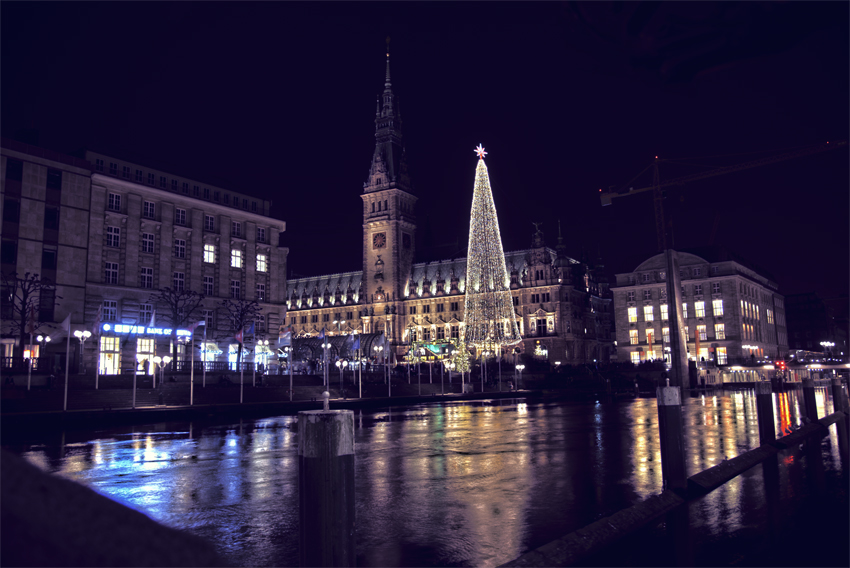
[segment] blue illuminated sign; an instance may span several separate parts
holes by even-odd
[[[142,326],[127,325],[121,324],[115,324],[114,329],[114,333],[120,333],[154,335],[162,335],[169,336],[173,333],[171,328],[153,328]],[[177,330],[176,335],[179,336],[192,336],[191,332],[187,330]],[[111,324],[105,323],[101,328],[105,331],[110,331],[113,327]]]

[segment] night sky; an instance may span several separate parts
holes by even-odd
[[[529,247],[535,221],[542,222],[548,245],[555,246],[559,219],[568,253],[574,258],[601,259],[610,273],[630,271],[655,252],[655,226],[650,195],[627,197],[601,208],[598,188],[624,187],[657,156],[688,164],[661,164],[662,180],[756,159],[781,150],[848,138],[848,27],[848,2],[595,3],[41,3],[0,3],[1,28],[2,134],[72,155],[85,148],[273,200],[273,214],[288,222],[283,244],[290,247],[290,274],[306,276],[361,269],[361,194],[373,151],[375,101],[383,88],[385,37],[391,36],[392,87],[399,98],[410,170],[418,197],[418,261],[465,256],[477,145],[483,143],[506,250]],[[817,291],[824,299],[848,295],[849,164],[845,148],[696,182],[668,192],[667,214],[672,216],[676,248],[723,245],[775,275],[783,294]],[[638,188],[652,183],[646,174],[629,185]],[[831,304],[846,311],[846,301]]]

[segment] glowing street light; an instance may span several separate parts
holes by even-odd
[[[83,375],[86,371],[84,359],[84,344],[87,339],[92,335],[90,331],[86,330],[82,331],[77,329],[74,333],[74,335],[80,342],[80,363]]]
[[[522,377],[522,371],[524,370],[525,366],[524,364],[520,364],[515,366],[517,367],[516,368],[519,372],[519,380],[521,383]],[[517,389],[519,385],[519,383],[518,382]]]

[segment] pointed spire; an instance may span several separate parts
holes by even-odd
[[[387,58],[386,65],[385,87],[388,89],[391,87],[390,70],[390,63],[389,56],[390,58],[389,49],[390,38],[389,35],[386,39],[387,48],[386,53]]]

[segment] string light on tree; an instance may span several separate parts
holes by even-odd
[[[476,173],[471,213],[466,275],[467,279],[465,294],[465,342],[479,351],[518,343],[521,339],[515,316],[496,211],[489,180],[489,175],[484,159],[487,153],[480,144],[475,150],[479,158]]]

